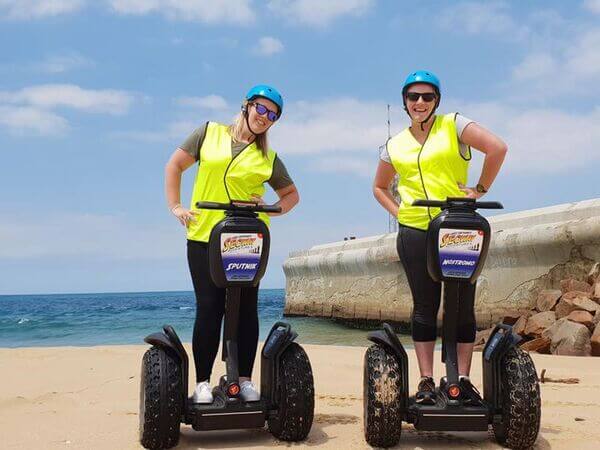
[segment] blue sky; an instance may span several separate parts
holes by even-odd
[[[350,236],[362,237],[387,232],[387,216],[372,197],[371,184],[378,156],[377,147],[386,140],[386,105],[391,104],[393,133],[408,125],[400,100],[401,83],[409,71],[423,67],[438,73],[443,85],[441,112],[459,111],[499,134],[510,146],[506,162],[487,199],[502,200],[508,212],[598,197],[600,158],[600,0],[508,2],[413,2],[364,0],[233,0],[229,1],[157,0],[0,0],[0,269],[0,294],[23,293],[132,291],[191,289],[185,257],[185,236],[181,227],[166,209],[163,192],[163,169],[168,156],[195,127],[207,120],[230,121],[247,89],[256,82],[272,83],[283,92],[287,106],[282,120],[274,127],[271,140],[300,190],[302,202],[290,215],[272,220],[272,259],[262,287],[284,287],[281,265],[289,251]],[[185,174],[182,200],[187,203],[195,174],[192,168]],[[476,154],[471,169],[471,184],[476,182],[483,158]]]

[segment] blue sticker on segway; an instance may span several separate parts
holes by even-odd
[[[476,268],[482,250],[484,233],[482,230],[457,229],[441,228],[439,232],[438,248],[439,252],[439,263],[443,277],[462,278],[471,278]]]
[[[263,237],[261,233],[221,233],[221,251],[223,267],[227,281],[253,281],[259,268],[262,253],[263,243]]]

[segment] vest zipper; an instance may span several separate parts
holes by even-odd
[[[417,163],[421,182],[426,199],[429,200],[425,185],[421,168],[420,163],[420,159],[422,151],[423,151],[428,139],[432,129],[434,127],[437,117],[435,117],[431,127],[430,128],[427,134],[426,138],[420,148],[417,159]],[[430,208],[428,205],[427,210],[430,221],[432,220],[432,217],[430,212]]]
[[[234,156],[232,156],[232,158],[228,164],[224,173],[223,180],[223,181],[227,196],[230,202],[232,200],[230,196],[226,180],[227,173],[231,165],[237,157],[243,153],[253,142],[251,142],[246,145],[243,149]],[[232,137],[230,145],[231,149],[231,152],[233,152],[233,139]]]

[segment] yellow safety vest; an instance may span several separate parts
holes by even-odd
[[[417,199],[444,200],[448,197],[462,197],[466,195],[458,188],[458,183],[467,184],[468,166],[471,157],[470,148],[468,158],[463,157],[460,151],[455,122],[456,113],[436,116],[428,137],[424,145],[420,144],[414,137],[408,128],[388,140],[387,148],[392,164],[399,175],[398,190],[401,200],[398,215],[398,220],[400,224],[427,231],[430,222],[441,210],[437,208],[416,207],[412,206],[412,202]]]
[[[253,142],[232,159],[232,138],[227,126],[219,123],[209,122],[207,126],[205,137],[200,152],[200,158],[193,190],[190,209],[198,213],[188,227],[187,236],[189,240],[208,242],[212,228],[226,216],[223,210],[200,210],[195,207],[197,201],[210,201],[224,203],[228,203],[229,199],[238,200],[250,200],[252,195],[263,196],[265,191],[264,183],[271,178],[276,153],[269,148],[266,158]],[[259,218],[268,225],[270,217],[264,213],[259,213]]]

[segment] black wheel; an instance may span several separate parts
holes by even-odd
[[[399,442],[401,435],[402,411],[402,388],[400,367],[395,357],[387,352],[380,345],[371,345],[365,354],[364,363],[363,395],[364,413],[364,432],[367,443],[374,447],[390,447],[395,445]]]
[[[501,445],[513,449],[528,449],[533,446],[537,438],[540,426],[541,410],[541,401],[539,383],[534,364],[529,354],[518,348],[514,347],[508,351],[502,360],[501,372],[502,400],[502,422],[493,425],[493,431],[496,439]]]
[[[302,347],[295,343],[291,343],[281,356],[278,371],[277,397],[279,401],[278,408],[278,415],[268,420],[269,431],[278,439],[286,441],[300,441],[306,438],[312,426],[314,414],[314,384],[312,371],[309,359]]]
[[[143,356],[141,372],[139,426],[140,441],[143,447],[150,449],[166,449],[177,445],[179,438],[180,421],[182,414],[182,381],[180,361],[177,357],[158,347],[151,347]]]

